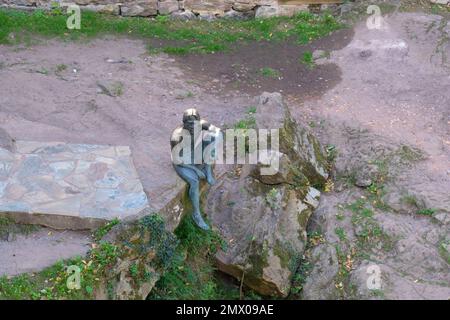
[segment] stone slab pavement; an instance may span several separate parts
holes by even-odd
[[[130,148],[126,146],[113,146],[82,144],[70,144],[59,142],[52,142],[16,141],[16,151],[12,153],[4,149],[0,149],[0,214],[10,216],[17,222],[38,224],[59,229],[70,229],[75,230],[95,228],[102,224],[115,218],[125,219],[136,215],[149,205],[148,200],[133,163]]]

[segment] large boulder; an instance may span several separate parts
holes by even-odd
[[[257,109],[254,115],[257,129],[279,129],[279,152],[286,154],[289,158],[292,164],[291,168],[299,175],[303,175],[312,186],[323,186],[328,177],[328,163],[324,151],[319,142],[310,132],[298,125],[292,116],[288,108],[283,102],[281,94],[277,93],[270,93],[264,92],[257,100]]]
[[[257,129],[279,129],[279,150],[272,150],[268,153],[270,158],[279,157],[279,170],[273,175],[261,175],[261,169],[265,168],[264,162],[256,164],[234,165],[227,169],[227,173],[211,188],[204,201],[205,211],[214,225],[228,244],[227,249],[216,254],[217,265],[220,270],[237,278],[259,293],[266,296],[285,296],[289,293],[292,277],[297,268],[307,240],[306,227],[310,216],[319,203],[320,192],[312,186],[323,185],[327,178],[327,169],[326,158],[319,143],[314,137],[298,126],[278,93],[265,93],[257,99],[255,121]]]

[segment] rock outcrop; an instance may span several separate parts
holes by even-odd
[[[102,240],[114,245],[117,251],[117,258],[114,264],[109,266],[101,279],[100,284],[96,290],[95,295],[96,299],[131,300],[145,300],[164,271],[170,264],[174,256],[178,241],[174,234],[168,231],[162,217],[156,214],[152,214],[132,222],[122,223],[113,228]]]
[[[327,163],[321,147],[316,139],[297,124],[292,118],[279,93],[264,93],[258,98],[255,116],[255,121],[257,129],[279,129],[279,150],[273,150],[268,153],[271,158],[279,157],[279,171],[273,175],[262,175],[261,169],[265,167],[260,163],[256,164],[234,165],[227,173],[209,192],[205,201],[205,211],[228,245],[227,249],[216,254],[217,265],[220,270],[237,278],[259,293],[266,296],[285,296],[289,293],[291,280],[304,250],[307,236],[306,228],[309,217],[318,204],[320,192],[313,187],[323,185],[328,177],[327,172]]]

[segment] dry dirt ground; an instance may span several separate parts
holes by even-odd
[[[336,156],[334,191],[325,193],[311,223],[311,232],[320,232],[322,237],[305,258],[311,262],[303,292],[303,298],[389,298],[449,299],[450,295],[450,269],[448,252],[450,244],[450,71],[446,56],[450,54],[448,39],[450,28],[440,16],[416,13],[387,16],[382,30],[369,30],[362,22],[352,30],[343,30],[305,47],[289,44],[258,43],[237,46],[231,53],[170,57],[165,55],[149,56],[142,41],[123,39],[105,39],[84,43],[65,43],[52,41],[30,47],[0,47],[0,126],[16,139],[123,145],[131,145],[134,162],[152,206],[157,211],[182,184],[171,168],[168,139],[184,108],[197,107],[202,115],[219,126],[231,125],[244,117],[253,96],[265,91],[282,91],[296,119],[311,128]],[[356,245],[361,235],[346,205],[361,199],[372,205],[368,185],[373,182],[380,191],[374,193],[385,206],[374,208],[374,223],[379,224],[390,239],[388,250],[383,245],[367,248]],[[16,258],[18,252],[34,252],[32,242],[21,237],[7,243],[1,242],[0,259],[3,265],[15,265],[0,272],[15,274],[33,269]],[[79,246],[45,247],[40,254],[48,258],[34,265],[35,270],[51,264],[59,254],[82,254],[89,248],[84,234],[77,234]],[[381,268],[382,287],[370,292],[366,287],[367,266],[375,264]],[[324,49],[313,67],[300,63],[303,52]],[[272,68],[280,73],[275,77],[261,75],[262,68]],[[29,236],[48,237],[48,229]],[[349,273],[344,277],[340,272],[343,264]],[[345,230],[345,237],[337,234],[336,228]],[[343,262],[339,251],[345,251]]]

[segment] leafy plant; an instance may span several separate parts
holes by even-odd
[[[119,219],[115,218],[114,219],[102,226],[97,229],[94,234],[94,239],[97,241],[101,240],[110,230],[120,222]]]
[[[417,211],[417,214],[422,215],[428,216],[432,216],[436,211],[435,209],[427,208],[423,208],[425,209],[421,209]]]
[[[277,78],[281,77],[281,72],[272,68],[268,67],[264,67],[259,70],[259,71],[262,76],[269,78]]]
[[[340,241],[344,241],[348,239],[347,238],[346,233],[344,229],[340,227],[336,228],[335,227],[335,232],[338,237]]]
[[[305,64],[309,69],[315,68],[314,67],[315,65],[312,52],[308,51],[307,51],[305,52],[304,52],[301,59],[301,63]]]

